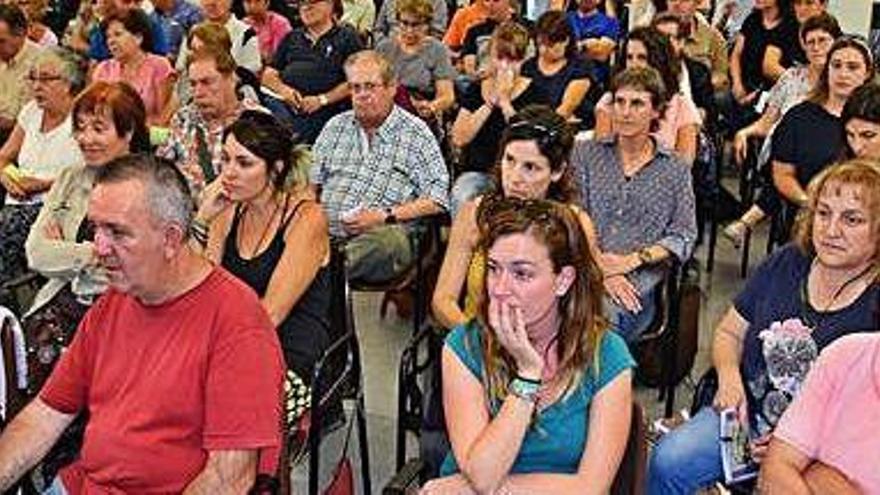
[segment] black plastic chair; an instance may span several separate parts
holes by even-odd
[[[361,481],[365,493],[371,493],[371,483],[369,467],[368,439],[359,342],[355,331],[350,289],[346,272],[344,245],[335,241],[331,246],[330,262],[329,266],[331,283],[330,328],[331,343],[316,363],[313,371],[309,415],[307,438],[308,460],[308,494],[315,495],[319,494],[320,462],[321,443],[327,416],[341,407],[342,400],[349,398],[354,402],[353,412],[357,430],[361,469]],[[284,431],[285,444],[279,468],[278,479],[279,493],[290,494],[291,463],[289,438],[291,431]]]

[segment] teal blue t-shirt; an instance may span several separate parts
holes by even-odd
[[[577,471],[586,443],[590,404],[593,397],[606,385],[622,372],[636,365],[623,339],[610,330],[603,335],[598,356],[598,376],[594,364],[590,365],[584,377],[574,390],[541,412],[532,426],[528,429],[517,457],[511,469],[511,473],[533,473],[538,472],[572,474]],[[447,337],[445,343],[478,380],[483,381],[483,361],[480,329],[476,321],[453,329]],[[458,468],[451,450],[441,466],[440,475],[445,476],[458,472]],[[492,409],[489,416],[494,417],[498,411]]]

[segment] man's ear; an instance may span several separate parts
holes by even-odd
[[[569,265],[563,267],[556,276],[554,287],[554,292],[557,297],[561,297],[567,294],[574,282],[576,277],[576,271],[574,267]]]
[[[182,248],[184,248],[187,241],[187,234],[182,226],[176,223],[170,223],[165,226],[163,233],[164,239],[163,248],[164,254],[167,259],[171,259],[177,255]]]

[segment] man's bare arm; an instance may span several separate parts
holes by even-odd
[[[189,484],[184,492],[185,495],[208,494],[233,494],[237,495],[247,493],[254,483],[256,476],[258,454],[257,450],[227,450],[225,451],[211,451],[205,466],[201,473]]]
[[[75,416],[62,413],[50,407],[37,397],[15,418],[0,438],[0,493],[5,492],[26,472],[42,459],[64,430],[73,420]]]

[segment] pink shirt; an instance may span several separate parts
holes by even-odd
[[[669,101],[665,112],[654,135],[662,146],[674,151],[678,132],[680,128],[690,125],[701,125],[701,118],[698,109],[691,99],[677,92]],[[606,92],[596,106],[596,112],[605,112],[611,114],[613,102],[611,92]]]
[[[95,68],[93,80],[101,80],[111,82],[122,81],[127,83],[133,87],[141,97],[145,105],[148,120],[156,119],[161,115],[165,102],[160,100],[160,89],[175,72],[170,63],[165,57],[152,54],[148,54],[138,69],[135,80],[123,80],[121,63],[113,58],[100,62]]]
[[[265,22],[259,25],[249,16],[244,19],[256,31],[261,54],[264,64],[270,63],[280,43],[284,38],[292,29],[288,20],[280,14],[269,11]]]
[[[782,417],[773,435],[790,444],[810,459],[820,461],[839,470],[865,494],[880,494],[880,333],[863,333],[843,337],[824,350],[810,371],[801,391]]]

